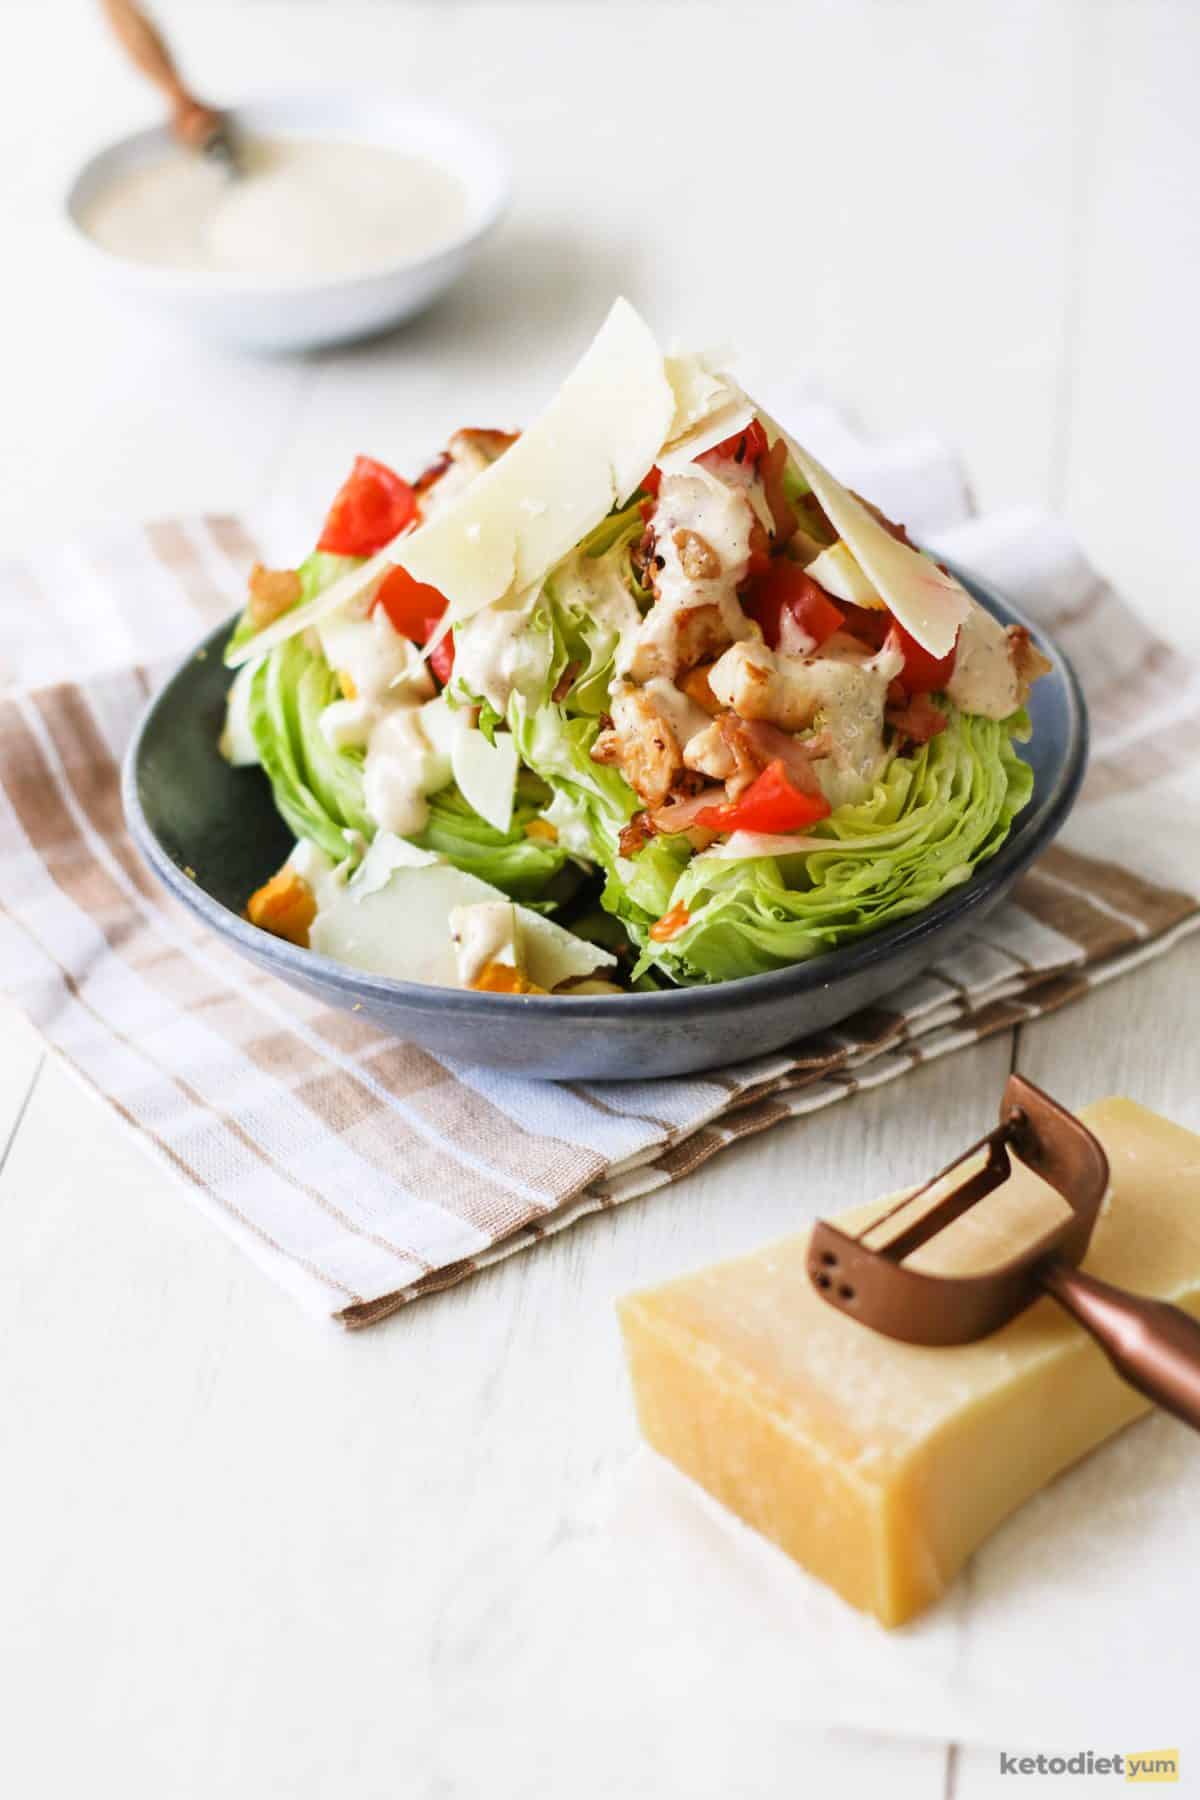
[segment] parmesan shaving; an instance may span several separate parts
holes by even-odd
[[[783,438],[795,463],[857,563],[902,626],[932,655],[941,658],[951,652],[959,629],[972,607],[971,599],[959,583],[920,551],[893,538],[861,501],[760,409],[759,418],[774,436]]]

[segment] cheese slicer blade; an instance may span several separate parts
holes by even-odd
[[[969,1343],[990,1335],[1044,1294],[1049,1294],[1093,1336],[1119,1375],[1153,1403],[1200,1431],[1200,1323],[1183,1309],[1122,1290],[1080,1269],[1109,1186],[1108,1161],[1098,1141],[1075,1116],[1022,1076],[1012,1075],[1005,1087],[998,1126],[915,1192],[905,1195],[855,1237],[822,1220],[813,1227],[808,1256],[809,1278],[825,1301],[872,1330],[908,1343],[935,1347]],[[1039,1235],[1022,1251],[984,1273],[943,1275],[912,1267],[906,1260],[1009,1179],[1013,1156],[1066,1200],[1070,1216]],[[943,1188],[957,1172],[972,1163],[971,1173],[936,1196],[925,1213],[911,1216],[920,1201]],[[902,1213],[910,1215],[879,1248],[865,1242]]]

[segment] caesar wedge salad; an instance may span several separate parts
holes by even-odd
[[[752,976],[813,957],[931,905],[998,849],[1033,787],[1020,755],[1030,683],[1050,666],[1020,627],[1004,628],[876,507],[846,488],[707,357],[664,354],[634,309],[621,300],[541,418],[521,435],[466,428],[414,483],[361,456],[335,499],[314,552],[295,569],[256,568],[226,655],[234,674],[220,749],[235,764],[261,767],[297,844],[284,866],[247,901],[253,924],[355,968],[404,980],[523,995],[620,993]]]

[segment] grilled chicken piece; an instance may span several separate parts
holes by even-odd
[[[627,687],[614,690],[611,729],[601,732],[592,748],[592,759],[600,763],[617,765],[649,810],[663,805],[684,767],[680,746],[672,726],[655,705],[653,697],[642,690]]]
[[[507,449],[516,441],[517,434],[488,429],[467,428],[454,433],[445,452],[423,472],[415,484],[421,521],[426,521],[436,516]]]
[[[730,644],[754,632],[738,601],[738,589],[747,574],[755,515],[745,496],[699,467],[663,477],[652,522],[652,542],[642,542],[643,567],[656,596],[654,605],[621,655],[617,674],[643,683],[659,677],[675,680],[685,670],[717,656]]]
[[[836,645],[830,638],[819,657],[801,658],[773,652],[762,642],[737,643],[725,653],[710,673],[709,684],[716,698],[744,719],[764,720],[787,731],[798,731],[810,726],[818,713],[826,714],[837,755],[839,736],[880,728],[888,686],[903,666],[903,653],[887,648],[877,654],[864,656],[860,650]]]
[[[724,712],[712,725],[689,740],[683,751],[686,767],[725,783],[727,799],[735,801],[772,761],[782,761],[791,781],[800,791],[816,795],[823,791],[813,767],[813,759],[828,755],[831,746],[829,736],[823,733],[800,742],[792,735],[760,720],[746,720],[731,712]]]
[[[301,599],[302,585],[299,573],[295,569],[273,570],[256,561],[250,573],[248,606],[251,620],[256,630],[262,630],[291,609]]]
[[[1010,654],[1017,682],[1017,705],[1025,706],[1033,683],[1042,676],[1050,672],[1052,665],[1050,661],[1034,644],[1026,627],[1014,625],[1008,628],[1007,634]]]
[[[684,750],[684,761],[688,768],[725,784],[727,800],[734,800],[752,784],[769,759],[760,759],[740,728],[744,724],[732,712],[725,712],[707,728],[690,739]]]

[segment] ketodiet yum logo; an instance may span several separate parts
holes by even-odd
[[[1180,1755],[1178,1749],[1161,1749],[1151,1751],[1116,1753],[1101,1755],[1091,1751],[1080,1751],[1068,1756],[1043,1754],[1021,1755],[1000,1752],[1000,1773],[1004,1775],[1027,1776],[1034,1775],[1081,1775],[1114,1776],[1127,1782],[1154,1783],[1179,1782]]]

